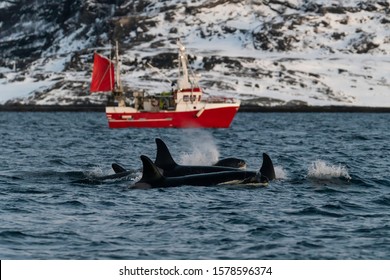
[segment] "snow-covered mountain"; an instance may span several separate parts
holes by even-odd
[[[106,97],[103,93],[90,95],[89,89],[93,52],[98,51],[109,56],[111,43],[118,40],[122,56],[122,75],[126,88],[156,93],[170,88],[169,80],[174,80],[176,76],[176,40],[180,39],[190,55],[192,70],[201,76],[200,83],[206,93],[255,101],[264,106],[292,104],[390,107],[390,0],[367,1],[341,0],[210,0],[165,0],[111,0],[8,0],[0,2],[0,104],[20,103],[25,104],[47,105],[94,104],[105,103]]]

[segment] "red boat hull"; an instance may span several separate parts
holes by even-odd
[[[109,126],[111,128],[228,128],[239,108],[239,106],[226,106],[228,107],[206,109],[201,111],[197,110],[180,112],[176,111],[143,112],[130,112],[115,110],[106,110]]]

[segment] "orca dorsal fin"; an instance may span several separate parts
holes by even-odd
[[[156,138],[155,140],[157,147],[157,152],[156,156],[155,165],[164,170],[165,169],[172,169],[178,165],[173,159],[169,150],[165,143],[159,138]]]
[[[260,169],[260,173],[262,180],[269,181],[274,180],[276,177],[274,167],[271,158],[265,153],[263,153],[263,161],[262,165]]]
[[[144,182],[148,183],[150,182],[154,182],[163,178],[163,176],[157,166],[153,163],[151,159],[144,155],[142,155],[140,156],[143,166],[143,173],[140,182]]]
[[[120,165],[115,163],[113,163],[112,166],[112,168],[116,174],[119,173],[126,172],[126,169]]]

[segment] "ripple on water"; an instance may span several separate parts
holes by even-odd
[[[372,202],[379,205],[384,206],[390,206],[390,195],[384,195],[378,198],[373,200]]]

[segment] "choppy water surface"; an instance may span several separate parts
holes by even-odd
[[[390,175],[389,114],[238,113],[230,129],[193,130],[167,129],[137,129],[109,130],[103,113],[0,113],[0,220],[0,259],[390,259]],[[261,164],[261,154],[266,151],[273,159],[278,179],[266,188],[231,186],[194,187],[190,186],[162,189],[136,190],[127,188],[133,181],[140,178],[141,153],[154,159],[156,150],[154,140],[157,136],[163,139],[178,162],[184,164],[210,164],[219,158],[238,157],[246,160],[250,170],[257,170]],[[111,165],[115,161],[135,171],[127,178],[100,182],[83,180],[113,173]]]

